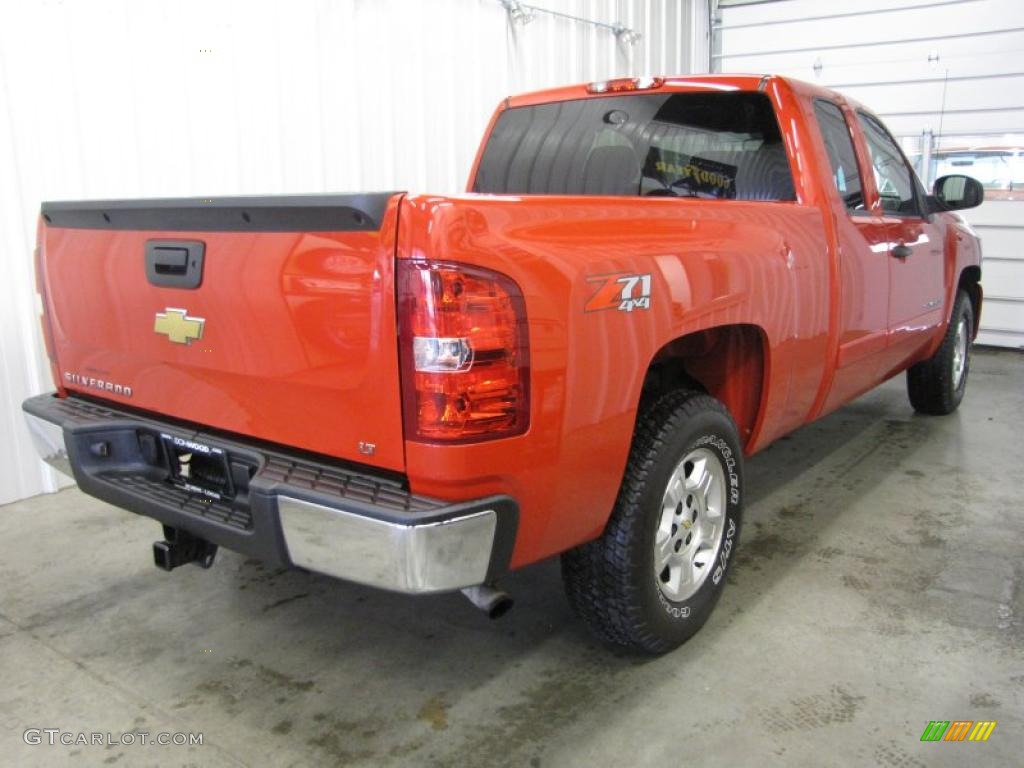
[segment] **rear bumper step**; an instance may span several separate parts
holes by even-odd
[[[206,433],[175,422],[123,410],[74,396],[62,398],[46,393],[23,403],[30,432],[43,460],[74,479],[84,492],[218,546],[248,554],[275,565],[299,567],[351,581],[405,593],[445,592],[492,582],[508,567],[518,523],[518,506],[512,498],[499,495],[455,504],[410,493],[399,479],[339,463],[310,459],[282,449]],[[214,446],[225,455],[221,493],[205,491],[181,481],[173,483],[175,458],[167,456],[172,445]]]

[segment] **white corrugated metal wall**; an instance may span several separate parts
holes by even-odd
[[[845,0],[777,0],[755,3],[720,0],[715,11],[713,68],[717,71],[772,72],[831,86],[859,100],[878,112],[910,152],[935,136],[935,150],[990,148],[1002,151],[1015,167],[980,208],[964,213],[983,239],[983,283],[986,293],[979,342],[1024,349],[1024,60],[1024,3],[1019,0]],[[981,175],[966,163],[941,163],[939,173],[958,172]],[[936,171],[934,164],[921,173],[927,183]]]
[[[482,131],[498,101],[510,93],[615,76],[708,70],[708,4],[702,0],[537,0],[529,6],[639,31],[643,38],[630,45],[608,29],[536,10],[528,23],[513,22],[498,0],[293,0],[289,2],[192,0],[0,0],[0,503],[56,488],[54,474],[37,460],[21,421],[20,401],[51,386],[39,337],[31,255],[38,205],[44,199],[219,195],[395,189],[448,193],[462,190]]]

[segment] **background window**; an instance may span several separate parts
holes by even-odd
[[[985,190],[985,200],[1024,200],[1024,134],[933,136],[929,133],[900,138],[900,144],[920,178],[930,187],[938,177],[949,175],[968,175],[981,182]]]

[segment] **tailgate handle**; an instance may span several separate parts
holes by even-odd
[[[145,266],[147,278],[151,284],[164,287],[173,287],[187,289],[195,289],[201,284],[202,279],[205,245],[202,241],[168,240],[148,240],[145,249]]]
[[[189,254],[187,249],[183,248],[156,248],[155,253],[156,257],[154,262],[155,270],[158,274],[165,274],[184,275],[187,270],[188,258]]]

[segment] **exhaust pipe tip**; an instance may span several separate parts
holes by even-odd
[[[512,597],[506,593],[501,592],[499,597],[493,604],[487,612],[488,618],[492,620],[499,619],[511,610],[514,606],[514,601]]]
[[[460,590],[473,605],[487,614],[488,618],[495,620],[507,614],[515,604],[513,598],[505,592],[486,585],[480,585]]]

